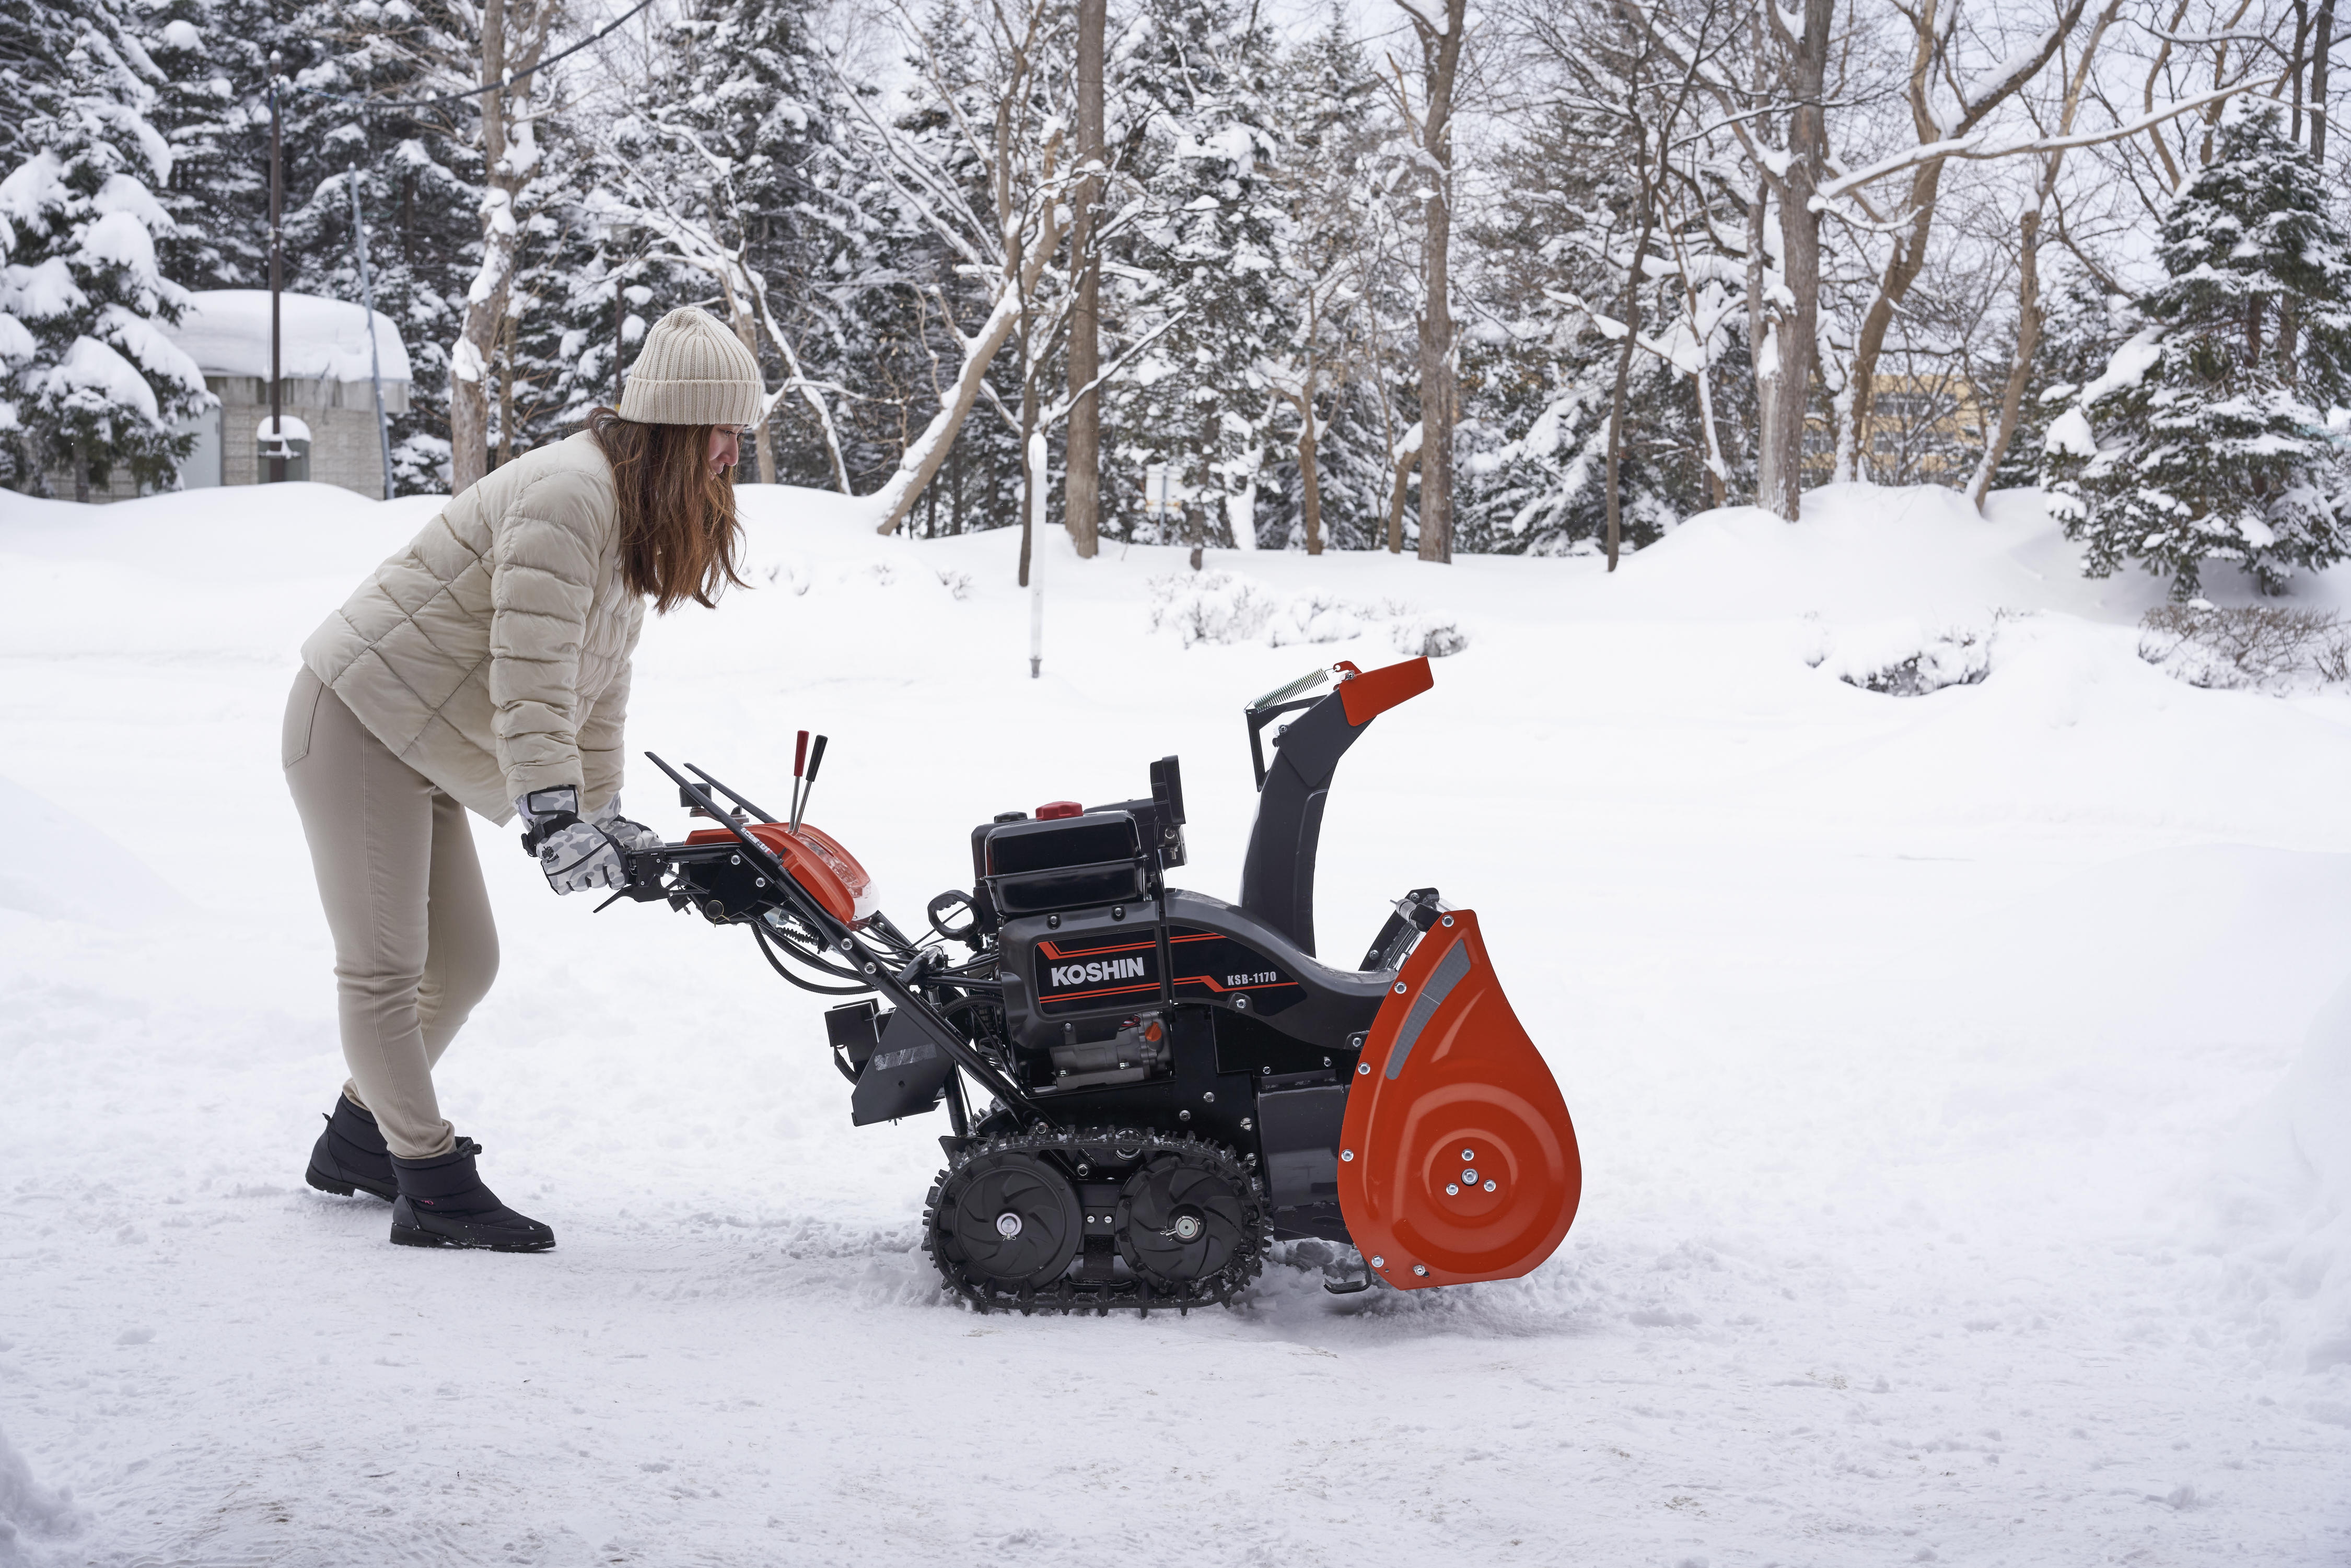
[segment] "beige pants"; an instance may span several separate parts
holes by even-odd
[[[466,815],[460,804],[396,758],[307,666],[295,682],[285,716],[283,766],[306,833],[336,954],[340,1030],[350,1077],[343,1092],[375,1115],[393,1155],[413,1159],[447,1152],[453,1145],[452,1125],[439,1113],[431,1070],[495,979],[499,956],[496,931]]]

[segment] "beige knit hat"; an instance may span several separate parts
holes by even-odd
[[[684,307],[672,310],[652,329],[628,373],[619,413],[623,419],[644,423],[697,425],[750,425],[760,421],[766,405],[761,374],[753,353],[719,319],[699,308]]]

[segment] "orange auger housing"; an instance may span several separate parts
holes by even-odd
[[[1350,1233],[1380,1280],[1405,1290],[1521,1276],[1546,1260],[1566,1235],[1580,1202],[1582,1171],[1573,1127],[1556,1082],[1511,1008],[1495,975],[1473,912],[1458,910],[1441,915],[1398,972],[1362,1050],[1343,1125],[1337,1196]]]
[[[925,1207],[924,1241],[948,1288],[977,1310],[1097,1312],[1229,1303],[1283,1242],[1321,1243],[1328,1290],[1416,1289],[1522,1276],[1554,1253],[1575,1216],[1582,1186],[1575,1133],[1557,1084],[1505,995],[1472,911],[1450,908],[1432,887],[1409,890],[1352,967],[1317,953],[1314,888],[1322,821],[1338,763],[1376,718],[1433,688],[1426,658],[1366,671],[1343,663],[1262,696],[1245,710],[1259,789],[1237,903],[1170,884],[1186,859],[1181,770],[1173,756],[1151,764],[1149,796],[1088,806],[1066,800],[1000,813],[971,833],[972,883],[930,900],[927,935],[909,936],[878,909],[863,869],[837,841],[798,819],[778,821],[696,768],[699,784],[654,759],[715,826],[630,859],[628,895],[749,927],[768,962],[793,984],[849,1000],[826,1012],[826,1035],[858,1125],[946,1110],[946,1165]],[[825,740],[818,736],[804,777],[813,781]]]

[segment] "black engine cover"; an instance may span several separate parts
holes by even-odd
[[[1389,975],[1335,969],[1303,953],[1272,926],[1234,905],[1187,890],[1169,890],[1161,900],[1006,920],[999,936],[1007,1022],[1016,1046],[1035,1051],[1063,1041],[1104,1039],[1123,1019],[1147,1009],[1190,1004],[1245,1015],[1297,1041],[1324,1051],[1353,1049],[1348,1038],[1369,1029],[1387,988]]]

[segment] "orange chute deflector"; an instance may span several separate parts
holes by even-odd
[[[1428,930],[1404,965],[1364,1042],[1344,1109],[1338,1195],[1349,1234],[1383,1280],[1401,1290],[1522,1276],[1546,1260],[1566,1234],[1580,1201],[1581,1165],[1573,1128],[1556,1082],[1511,1009],[1490,965],[1473,912],[1454,910]]]
[[[1334,667],[1353,673],[1340,683],[1338,691],[1348,723],[1357,728],[1370,722],[1374,717],[1433,687],[1433,672],[1426,656],[1400,662],[1364,673],[1350,661],[1342,661]]]

